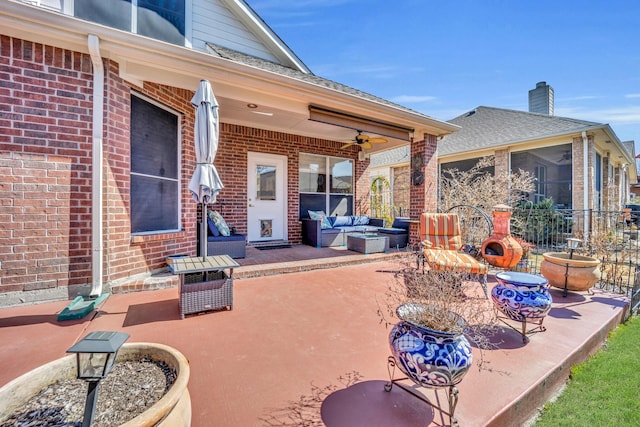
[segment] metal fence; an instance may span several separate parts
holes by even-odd
[[[546,209],[537,209],[531,205],[514,209],[511,224],[511,234],[531,244],[528,269],[533,273],[539,274],[544,252],[568,252],[567,238],[578,238],[583,243],[574,253],[594,257],[601,261],[602,278],[596,286],[605,290],[625,295],[632,300],[632,311],[637,311],[640,301],[640,251],[638,219],[629,212],[617,211]]]
[[[527,268],[532,274],[540,274],[540,265],[544,259],[542,254],[548,252],[568,252],[567,238],[579,238],[583,243],[574,253],[594,257],[600,260],[602,276],[596,287],[624,295],[631,300],[631,312],[637,312],[640,308],[640,218],[627,211],[578,210],[537,208],[531,204],[514,208],[511,221],[511,234],[531,245]],[[459,214],[465,242],[479,249],[484,241],[493,231],[492,219],[490,214],[474,206],[460,205],[447,210]],[[377,205],[390,205],[387,193],[377,195],[384,200],[378,200]],[[392,212],[390,216],[400,216],[398,212]]]

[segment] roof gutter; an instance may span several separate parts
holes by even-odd
[[[460,130],[459,126],[427,116],[421,113],[348,94],[307,81],[301,80],[205,53],[159,41],[57,13],[23,3],[1,1],[4,7],[0,11],[0,24],[4,34],[46,44],[54,41],[57,46],[82,52],[86,50],[86,34],[94,34],[99,37],[103,57],[112,59],[120,64],[120,75],[129,81],[146,80],[191,90],[203,78],[217,81],[217,88],[227,86],[229,91],[236,91],[238,87],[260,93],[268,93],[287,100],[299,101],[305,104],[321,104],[331,108],[349,111],[377,120],[391,121],[400,125],[414,128],[418,135],[426,132],[438,135],[444,135]]]
[[[92,284],[89,298],[101,296],[103,284],[103,220],[103,208],[102,204],[103,194],[103,126],[104,104],[104,67],[100,52],[99,39],[96,35],[88,34],[88,48],[93,67],[93,95],[92,142],[92,268]]]
[[[589,226],[590,220],[588,217],[590,212],[589,207],[589,176],[588,172],[589,170],[588,139],[586,131],[582,131],[583,149],[583,199],[585,218],[583,225],[583,234],[588,240],[589,232]]]

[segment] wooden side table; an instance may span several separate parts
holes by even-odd
[[[188,314],[211,310],[217,310],[225,308],[233,309],[233,269],[240,265],[228,255],[218,255],[206,257],[185,257],[173,259],[169,266],[172,273],[180,275],[179,298],[180,315],[182,319]]]

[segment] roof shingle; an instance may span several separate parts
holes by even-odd
[[[439,145],[438,151],[439,155],[455,154],[470,151],[541,139],[557,135],[568,134],[605,126],[599,123],[563,117],[551,116],[543,114],[481,106],[449,121],[451,123],[461,126],[460,130],[443,138]]]

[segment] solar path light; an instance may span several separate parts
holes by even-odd
[[[117,353],[120,348],[129,337],[127,333],[108,331],[98,331],[90,333],[67,350],[67,353],[75,353],[77,357],[77,378],[84,380],[88,383],[87,395],[82,426],[85,427],[91,426],[94,416],[95,410],[95,406],[97,399],[99,382],[108,375],[114,365]]]

